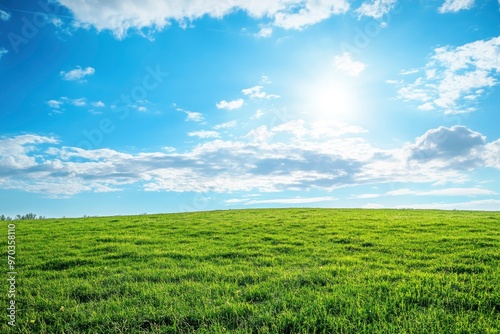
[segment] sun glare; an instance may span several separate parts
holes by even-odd
[[[305,90],[303,108],[305,113],[316,120],[327,119],[347,120],[351,119],[355,116],[356,108],[358,103],[357,99],[357,95],[349,84],[338,82],[327,82],[323,81],[310,86],[309,88]]]

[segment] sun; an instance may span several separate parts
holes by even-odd
[[[349,84],[335,81],[324,81],[313,84],[308,90],[305,97],[308,102],[310,116],[317,119],[325,118],[326,119],[342,119],[351,118],[355,111],[357,103],[355,94]]]

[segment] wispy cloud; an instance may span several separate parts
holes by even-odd
[[[4,48],[0,48],[0,59],[6,54],[9,52],[9,51]]]
[[[50,101],[46,101],[46,104],[50,107],[56,109],[60,109],[60,108],[63,104],[63,102],[62,101],[54,100],[48,100]]]
[[[346,52],[341,55],[335,56],[333,62],[334,66],[337,70],[341,71],[350,76],[354,77],[358,75],[365,70],[367,64],[357,61],[353,60],[351,54]]]
[[[475,0],[446,0],[443,4],[438,10],[440,13],[457,12],[461,10],[465,10],[470,9],[475,5]]]
[[[213,128],[216,130],[222,129],[226,129],[231,128],[236,126],[237,122],[238,121],[232,120],[234,121],[231,121],[215,125]]]
[[[337,200],[337,198],[328,196],[326,197],[296,197],[288,198],[266,199],[260,199],[262,200],[256,199],[245,198],[237,199],[231,199],[224,201],[227,205],[240,204],[247,205],[270,204],[306,204],[326,202],[332,202]]]
[[[231,110],[238,109],[242,107],[244,103],[244,100],[242,99],[236,99],[238,100],[229,101],[223,100],[217,103],[216,106],[219,109]]]
[[[105,104],[101,101],[95,101],[97,102],[93,102],[92,105],[92,106],[96,107],[101,108],[105,107]]]
[[[466,202],[452,203],[447,203],[443,202],[439,203],[419,204],[409,204],[396,207],[398,208],[428,209],[449,210],[470,210],[493,211],[499,211],[500,205],[500,200],[496,199],[487,199],[485,200],[479,200]]]
[[[1,10],[0,11],[0,20],[7,21],[10,19],[11,15],[11,14],[5,11]]]
[[[460,197],[465,196],[469,197],[484,196],[488,196],[497,195],[497,193],[488,189],[478,188],[473,187],[469,188],[460,187],[460,188],[454,187],[456,188],[449,188],[426,190],[417,190],[406,188],[395,190],[380,194],[372,193],[374,194],[361,194],[352,197],[354,198],[361,199],[376,198],[384,196],[438,196],[451,197],[458,196]]]
[[[397,0],[373,0],[370,2],[363,2],[361,6],[355,11],[361,19],[362,16],[371,17],[377,19],[379,19],[392,10],[397,2]]]
[[[93,75],[95,73],[95,69],[91,67],[88,67],[84,69],[79,66],[76,66],[78,67],[74,69],[66,72],[67,71],[61,71],[60,74],[63,79],[69,81],[81,80],[86,77],[89,76]]]
[[[188,132],[188,136],[193,137],[204,138],[202,139],[209,138],[216,138],[220,137],[219,133],[215,131],[214,131],[201,130],[201,131]]]
[[[280,96],[275,94],[267,94],[267,93],[263,91],[264,87],[260,85],[249,88],[241,90],[243,94],[253,99],[268,99],[266,100],[280,98]]]
[[[255,34],[255,36],[263,38],[267,38],[272,36],[273,30],[273,28],[271,27],[262,27],[259,31],[259,32]]]
[[[264,114],[264,112],[260,109],[258,109],[255,114],[250,118],[253,119],[257,119],[261,118]]]
[[[87,105],[86,98],[82,97],[83,98],[71,99],[67,97],[61,97],[61,100],[65,102],[66,103],[68,103],[78,107],[83,107]]]
[[[176,110],[182,112],[186,114],[186,121],[195,122],[201,122],[205,119],[204,118],[203,114],[199,112],[195,112],[187,110],[185,110],[181,108],[176,108]],[[176,104],[174,104],[174,107],[176,107]]]

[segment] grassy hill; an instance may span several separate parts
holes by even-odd
[[[345,333],[499,333],[500,324],[500,213],[485,212],[390,210],[289,209],[241,210],[142,216],[16,221],[16,325],[14,329],[7,324],[7,309],[10,300],[3,292],[1,333]],[[0,243],[4,260],[2,267],[7,274],[7,221]],[[7,293],[9,283],[4,280],[3,289]]]

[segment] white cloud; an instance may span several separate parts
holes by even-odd
[[[176,108],[176,110],[182,112],[186,114],[186,121],[198,122],[202,122],[204,119],[204,117],[202,113],[185,110],[181,108]],[[176,106],[174,103],[174,107]]]
[[[81,107],[86,106],[86,99],[84,98],[77,98],[79,99],[75,99],[71,101],[72,104],[76,106]]]
[[[260,84],[270,84],[272,83],[270,77],[266,75],[264,75],[261,77]]]
[[[250,88],[244,89],[243,88],[242,93],[246,96],[248,96],[253,99],[273,99],[280,98],[280,96],[275,94],[267,94],[267,93],[263,91],[263,86],[258,85]]]
[[[218,132],[214,131],[208,131],[204,130],[200,131],[189,132],[188,135],[188,136],[192,137],[207,138],[217,138],[220,136]]]
[[[236,141],[216,139],[221,135],[215,131],[194,131],[187,134],[197,139],[193,147],[183,152],[167,149],[145,153],[127,153],[109,149],[89,150],[63,145],[56,138],[33,135],[0,138],[0,188],[40,193],[52,196],[69,196],[84,192],[118,191],[127,186],[141,186],[146,191],[199,192],[272,192],[295,191],[305,192],[314,190],[331,191],[341,187],[393,183],[412,183],[433,186],[427,193],[420,191],[400,190],[408,195],[433,195],[494,196],[487,190],[460,186],[463,182],[468,181],[469,171],[488,167],[500,170],[500,139],[488,143],[483,135],[464,128],[441,128],[430,130],[410,144],[390,150],[377,148],[362,138],[349,136],[316,138],[313,124],[296,120],[270,128],[261,125]],[[416,168],[409,167],[407,161],[415,162]],[[417,154],[423,149],[426,153],[422,155]],[[435,188],[441,183],[447,186]]]
[[[334,197],[295,197],[291,198],[286,198],[270,199],[260,200],[244,198],[242,199],[232,199],[224,201],[227,204],[241,204],[246,205],[269,204],[305,204],[325,202],[330,202],[338,200]]]
[[[496,195],[496,193],[492,191],[486,189],[478,188],[447,188],[445,189],[438,189],[426,191],[419,191],[408,189],[400,189],[392,191],[387,192],[386,195],[393,196],[404,196],[408,195],[419,196],[487,196]]]
[[[186,114],[187,115],[186,119],[187,121],[200,122],[204,120],[203,114],[202,114],[198,112],[193,112],[187,111]]]
[[[435,108],[433,104],[429,102],[427,102],[417,107],[417,109],[425,111],[434,110]]]
[[[266,38],[271,37],[273,32],[273,28],[269,27],[262,27],[259,31],[259,32],[255,34],[257,37]]]
[[[475,5],[475,0],[446,0],[443,4],[438,10],[440,13],[457,12],[461,10],[465,10],[470,9]]]
[[[11,14],[5,11],[1,10],[0,11],[0,20],[7,21],[10,19],[11,15]]]
[[[45,102],[51,107],[56,109],[60,109],[61,106],[65,103],[71,104],[78,107],[83,107],[87,105],[86,98],[82,97],[82,98],[75,99],[71,99],[65,96],[60,98],[60,100],[50,100]],[[95,105],[95,103],[93,103],[94,107],[98,107],[101,105]],[[100,100],[99,102],[95,102],[99,104]]]
[[[329,18],[330,17],[335,14],[341,14],[346,13],[349,9],[349,3],[345,0],[308,0],[304,2],[304,6],[298,10],[294,8],[295,12],[286,12],[282,11],[275,14],[274,24],[285,29],[301,29],[307,26],[315,24]],[[290,1],[292,4],[291,8],[297,7],[297,1]]]
[[[253,142],[267,142],[273,135],[273,133],[268,130],[267,126],[263,125],[249,131],[244,137],[244,138],[248,139]]]
[[[411,204],[399,206],[398,208],[428,209],[449,210],[470,210],[493,211],[500,211],[500,200],[492,199],[485,200],[480,200],[467,202],[455,203],[440,203],[418,204]]]
[[[225,129],[235,127],[237,123],[238,122],[234,120],[232,121],[227,122],[220,124],[218,124],[213,127],[216,130],[221,129]]]
[[[216,106],[219,109],[231,110],[238,109],[242,107],[244,103],[244,101],[243,99],[239,99],[237,100],[229,101],[223,100],[217,103]]]
[[[404,188],[387,192],[380,194],[375,193],[367,194],[362,194],[351,197],[357,199],[361,199],[378,198],[384,196],[443,196],[447,197],[460,196],[466,196],[470,197],[481,196],[487,196],[498,195],[493,191],[481,188],[462,188],[450,188],[427,190],[413,190],[408,188]]]
[[[139,112],[146,112],[147,110],[147,108],[143,106],[138,106],[137,109]]]
[[[41,153],[42,149],[36,146],[42,146],[46,144],[58,144],[59,142],[56,138],[34,135],[22,135],[11,138],[6,138],[4,137],[0,138],[0,168],[2,169],[21,170],[32,167],[37,166],[37,159],[31,154],[36,153]]]
[[[372,3],[365,2],[355,11],[360,17],[364,16],[371,17],[376,19],[380,18],[392,10],[397,2],[397,0],[372,0]]]
[[[63,102],[62,101],[54,100],[48,100],[50,101],[46,101],[47,105],[51,107],[52,108],[56,109],[60,109],[61,105],[63,105]]]
[[[97,102],[93,102],[92,105],[92,106],[100,108],[105,107],[105,104],[101,101],[95,101]]]
[[[80,80],[87,76],[91,76],[95,73],[95,69],[91,67],[86,67],[88,68],[83,69],[79,66],[76,66],[78,67],[74,69],[66,72],[61,70],[60,74],[64,80],[72,81],[76,80]]]
[[[339,70],[350,76],[357,76],[366,69],[366,64],[358,61],[353,60],[350,54],[346,52],[341,55],[334,56],[334,67]]]
[[[499,82],[497,78],[500,72],[500,36],[487,40],[481,40],[456,47],[445,46],[435,49],[431,61],[425,65],[425,76],[420,76],[413,82],[401,84],[398,93],[400,98],[410,101],[414,100],[421,103],[420,109],[426,108],[426,110],[437,109],[443,110],[447,114],[457,114],[469,112],[476,110],[474,106],[476,99],[486,93],[486,89],[496,86]]]
[[[258,109],[255,114],[250,118],[253,119],[257,119],[261,118],[264,114],[261,109]]]
[[[347,12],[350,4],[345,0],[279,0],[255,1],[233,0],[229,1],[207,0],[199,0],[175,2],[168,0],[146,1],[130,0],[101,2],[97,0],[58,0],[61,4],[67,7],[74,15],[76,21],[75,25],[85,27],[94,26],[98,31],[111,30],[117,39],[125,38],[129,29],[133,29],[142,32],[146,30],[146,35],[152,32],[159,31],[170,25],[172,21],[176,21],[185,26],[190,22],[205,16],[216,18],[221,18],[238,10],[246,12],[251,17],[265,20],[271,26],[281,27],[285,29],[300,29],[327,19],[334,15]],[[264,35],[269,33],[264,31]]]
[[[49,21],[50,23],[59,28],[60,27],[63,25],[63,21],[59,18],[54,16],[49,19]]]
[[[367,209],[384,209],[385,207],[384,205],[376,203],[370,203],[363,205],[362,208]]]
[[[420,72],[420,70],[418,69],[410,69],[408,70],[401,70],[399,74],[402,75],[409,75],[414,74]]]
[[[439,161],[441,168],[446,166],[456,169],[466,169],[471,168],[478,164],[482,164],[481,153],[486,143],[486,138],[482,135],[463,126],[454,126],[450,128],[441,127],[427,131],[425,134],[417,138],[415,143],[406,145],[404,149],[407,155],[408,161],[417,163],[431,161],[435,162]]]
[[[9,51],[4,48],[1,48],[0,51],[0,60],[3,56],[3,55],[7,54]]]
[[[484,158],[486,162],[486,165],[489,167],[500,169],[500,139],[496,140],[496,141],[486,144],[484,148],[485,148],[484,153]]]

